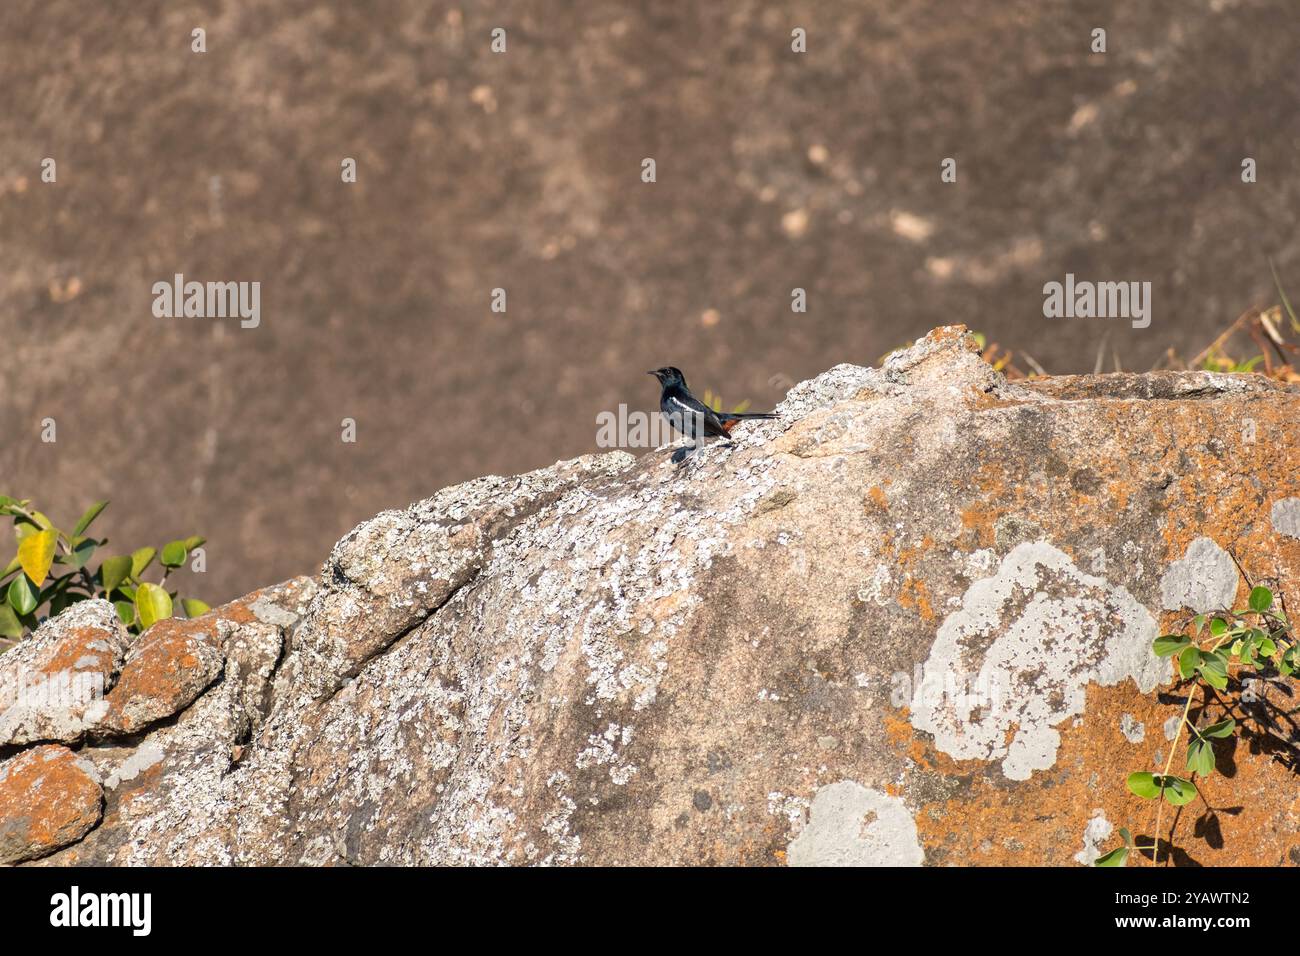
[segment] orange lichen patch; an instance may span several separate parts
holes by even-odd
[[[250,607],[262,596],[263,591],[259,590],[215,609],[200,617],[195,621],[213,621],[223,619],[238,624],[246,624],[256,621],[256,617]]]
[[[221,672],[224,659],[218,645],[215,617],[205,616],[194,620],[168,619],[157,623],[142,636],[132,650],[113,689],[105,698],[109,710],[103,721],[104,728],[132,734],[156,720],[172,715],[190,704]]]
[[[1005,513],[1006,509],[993,506],[972,505],[960,511],[960,518],[963,528],[974,534],[976,545],[981,548],[990,547],[995,543],[996,534],[995,529],[996,522],[1001,515]]]
[[[888,510],[888,501],[884,490],[878,485],[873,485],[868,489],[867,496],[871,504],[882,511]]]
[[[1151,528],[1165,539],[1164,562],[1181,559],[1192,540],[1205,534],[1237,555],[1252,576],[1265,577],[1285,568],[1294,568],[1300,555],[1300,543],[1275,533],[1268,512],[1278,499],[1300,495],[1300,470],[1295,467],[1294,405],[1229,394],[1203,401],[1163,401],[1146,398],[1120,398],[1087,402],[1086,419],[1066,420],[1049,435],[1047,450],[1070,470],[1067,476],[1054,472],[1049,483],[1051,494],[1063,493],[1069,506],[1019,496],[1022,485],[1012,480],[1004,493],[981,488],[987,497],[1018,515],[1027,504],[1042,514],[1044,504],[1051,505],[1051,522],[1044,527],[1058,543],[1078,533],[1095,531],[1098,509],[1103,507],[1112,520]],[[978,511],[965,522],[967,528],[981,524]],[[1153,414],[1153,402],[1159,405],[1158,417]]]
[[[925,769],[930,767],[930,750],[908,721],[909,709],[904,707],[893,713],[884,715],[883,722],[886,735],[892,745],[892,749],[907,753],[908,757],[919,766]]]
[[[935,328],[926,334],[925,339],[936,345],[943,345],[957,342],[965,351],[978,352],[980,348],[974,338],[967,338],[968,329],[963,323]]]
[[[99,822],[102,809],[102,789],[72,751],[58,745],[42,745],[23,751],[0,766],[0,864],[9,864],[45,855],[82,837]]]
[[[1228,448],[1223,454],[1228,463],[1193,447],[1186,452],[1194,466],[1170,488],[1170,508],[1161,530],[1166,546],[1165,560],[1179,560],[1195,538],[1207,536],[1235,557],[1252,580],[1269,579],[1287,595],[1297,594],[1300,584],[1295,578],[1299,542],[1280,534],[1273,528],[1269,510],[1278,499],[1300,495],[1300,469],[1296,468],[1292,449],[1255,443]],[[1266,487],[1242,477],[1242,469],[1268,478]],[[1245,582],[1239,581],[1238,601],[1244,600]],[[1235,430],[1227,426],[1224,433],[1231,437]]]
[[[1108,498],[1114,511],[1121,513],[1128,509],[1134,493],[1136,489],[1131,479],[1121,477],[1107,480],[1104,486],[1105,492],[1104,497]]]
[[[935,541],[931,535],[925,534],[916,547],[909,547],[905,546],[899,547],[894,557],[895,565],[900,572],[907,573],[913,570],[921,558],[927,553],[933,550],[935,546]],[[892,538],[886,533],[889,542],[892,546]]]
[[[901,748],[910,744],[915,736],[915,731],[909,722],[910,716],[910,709],[906,706],[885,714],[882,721],[886,736],[894,746]]]
[[[115,662],[114,648],[118,645],[117,636],[97,627],[80,627],[72,630],[54,646],[49,657],[38,669],[38,673],[52,675],[65,671],[97,671],[110,676]]]
[[[1003,464],[996,460],[983,462],[975,473],[972,483],[984,496],[1002,495],[1006,492],[1007,478]]]
[[[927,623],[933,623],[936,619],[936,615],[932,608],[924,581],[908,576],[903,581],[898,600],[901,607],[908,609],[915,609],[921,618]]]
[[[1177,704],[1160,704],[1155,694],[1139,698],[1128,682],[1112,688],[1089,687],[1085,714],[1076,726],[1063,725],[1056,764],[1024,781],[1002,781],[996,764],[965,760],[960,766],[974,781],[957,797],[920,806],[915,818],[922,843],[933,860],[978,861],[994,865],[1072,865],[1084,847],[1084,830],[1099,810],[1115,833],[1101,845],[1104,851],[1119,845],[1118,828],[1126,825],[1142,843],[1151,841],[1157,805],[1130,794],[1124,783],[1129,771],[1162,769],[1170,747],[1163,728],[1168,719],[1182,712]],[[1164,852],[1166,862],[1188,865],[1275,865],[1288,862],[1290,852],[1300,846],[1293,822],[1300,803],[1295,774],[1274,757],[1249,753],[1249,743],[1216,746],[1220,771],[1203,783],[1201,798],[1180,811],[1166,805],[1159,837],[1173,841],[1174,853]],[[1173,772],[1184,774],[1185,734],[1175,754]],[[1133,744],[1120,729],[1143,724],[1142,741]],[[1212,705],[1204,714],[1208,721],[1222,716]]]
[[[213,623],[217,620],[224,620],[237,624],[246,624],[255,622],[257,618],[251,606],[263,599],[280,604],[290,604],[298,600],[310,582],[305,578],[296,578],[279,584],[259,589],[211,610],[196,620]]]

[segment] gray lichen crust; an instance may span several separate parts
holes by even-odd
[[[1056,726],[1083,712],[1086,688],[1091,682],[1107,687],[1129,678],[1145,693],[1168,678],[1168,667],[1150,649],[1158,628],[1154,617],[1124,588],[1080,571],[1065,553],[1045,542],[1020,544],[1007,555],[994,575],[974,583],[962,598],[961,605],[941,626],[924,669],[927,678],[913,700],[912,726],[934,735],[936,747],[959,759],[999,760],[1005,777],[1018,781],[1054,765],[1060,737]]]

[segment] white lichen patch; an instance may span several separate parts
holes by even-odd
[[[901,799],[865,787],[853,781],[841,781],[820,788],[812,800],[807,824],[787,848],[787,861],[790,866],[920,866],[925,861],[914,819]]]
[[[857,599],[864,604],[870,602],[880,606],[884,606],[889,603],[889,588],[892,582],[890,568],[886,565],[878,565],[874,571],[870,579],[857,590]]]
[[[1121,714],[1120,727],[1121,733],[1130,743],[1137,744],[1143,742],[1145,738],[1145,727],[1143,723],[1138,721],[1129,713]]]
[[[798,834],[802,829],[811,802],[806,798],[788,795],[778,791],[773,791],[767,794],[767,811],[770,815],[784,818],[791,828],[792,833]]]
[[[1278,500],[1272,506],[1270,515],[1273,527],[1276,532],[1295,538],[1300,538],[1300,498],[1291,497]]]
[[[115,768],[111,772],[105,780],[104,785],[106,789],[114,789],[121,783],[133,780],[141,773],[154,766],[164,759],[165,753],[162,747],[152,740],[146,740]]]
[[[1183,720],[1181,713],[1175,713],[1168,718],[1161,728],[1167,741],[1173,741],[1181,726]]]
[[[621,758],[619,750],[630,743],[633,735],[633,727],[610,723],[602,734],[593,734],[588,736],[588,746],[579,752],[575,764],[576,769],[586,769],[593,766],[609,766],[609,773],[611,781],[620,786],[625,785],[638,770],[635,766],[627,763]]]
[[[936,747],[957,759],[1001,760],[1002,771],[1009,779],[1022,780],[1054,764],[1061,737],[1055,727],[1084,712],[1086,686],[1093,682],[1107,687],[1131,678],[1142,692],[1149,692],[1167,677],[1164,665],[1150,648],[1158,629],[1154,618],[1122,587],[1081,571],[1064,552],[1043,541],[1018,545],[1003,560],[996,574],[973,584],[964,595],[961,608],[949,616],[939,630],[912,701],[911,723],[917,729],[934,735]]]
[[[1109,840],[1115,828],[1106,818],[1103,809],[1094,809],[1093,815],[1085,826],[1083,837],[1083,847],[1073,858],[1084,866],[1091,866],[1104,851],[1103,844]]]
[[[1189,608],[1197,612],[1207,612],[1230,606],[1236,592],[1238,573],[1231,556],[1211,538],[1199,537],[1189,545],[1183,558],[1172,563],[1162,576],[1160,584],[1162,607],[1167,610],[1179,610]]]

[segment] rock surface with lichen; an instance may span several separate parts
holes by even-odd
[[[1172,372],[1009,382],[980,359],[964,330],[948,327],[891,356],[880,370],[841,365],[791,390],[777,420],[741,425],[733,447],[707,447],[678,469],[663,454],[587,456],[522,476],[480,478],[366,522],[338,543],[319,576],[260,591],[191,622],[171,622],[109,656],[106,705],[71,722],[82,804],[102,785],[103,819],[86,812],[3,843],[11,858],[59,864],[1069,864],[1092,862],[1122,825],[1146,833],[1152,808],[1124,790],[1125,773],[1162,767],[1186,690],[1150,649],[1151,639],[1189,613],[1243,597],[1236,567],[1290,597],[1300,573],[1300,474],[1295,453],[1300,392],[1254,376]],[[1221,770],[1175,824],[1175,862],[1275,864],[1300,861],[1293,710],[1267,674],[1240,674],[1253,691],[1236,712],[1242,733],[1217,753]],[[0,747],[0,808],[15,777],[31,793],[31,734]],[[0,688],[20,685],[31,659],[0,656]],[[75,607],[47,626],[46,645],[63,639]],[[1222,705],[1197,697],[1192,717],[1217,720]]]

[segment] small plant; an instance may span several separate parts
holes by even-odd
[[[89,537],[85,533],[109,502],[98,502],[85,511],[70,533],[59,530],[42,512],[31,507],[31,500],[0,495],[0,516],[12,516],[18,552],[0,574],[0,638],[0,651],[35,628],[43,617],[52,617],[72,604],[95,596],[111,600],[121,621],[133,633],[140,634],[156,621],[173,616],[177,593],[165,587],[170,572],[184,565],[190,553],[206,539],[196,536],[167,543],[160,551],[148,546],[130,554],[104,557],[92,572],[92,557],[108,540]],[[178,601],[186,616],[195,617],[210,609],[202,600],[187,598]],[[163,571],[157,583],[145,581],[143,575],[157,557]]]
[[[1162,853],[1160,837],[1165,804],[1179,809],[1200,796],[1196,781],[1210,777],[1215,771],[1214,741],[1231,737],[1238,727],[1234,718],[1222,715],[1214,722],[1204,723],[1206,707],[1201,709],[1199,721],[1192,721],[1190,714],[1200,685],[1210,689],[1203,695],[1228,708],[1217,694],[1238,681],[1233,670],[1245,667],[1291,677],[1300,667],[1300,655],[1292,626],[1284,610],[1275,607],[1273,592],[1265,586],[1251,587],[1246,608],[1194,616],[1183,629],[1191,632],[1167,634],[1154,639],[1153,649],[1158,656],[1172,658],[1181,683],[1189,685],[1177,733],[1161,773],[1133,772],[1126,779],[1127,790],[1140,798],[1157,801],[1154,835],[1149,843],[1138,843],[1128,828],[1119,829],[1124,844],[1096,859],[1095,866],[1109,867],[1124,866],[1132,851],[1150,851],[1153,863],[1159,865]],[[1184,777],[1170,772],[1185,730],[1188,737]],[[1172,848],[1172,829],[1167,844]]]

